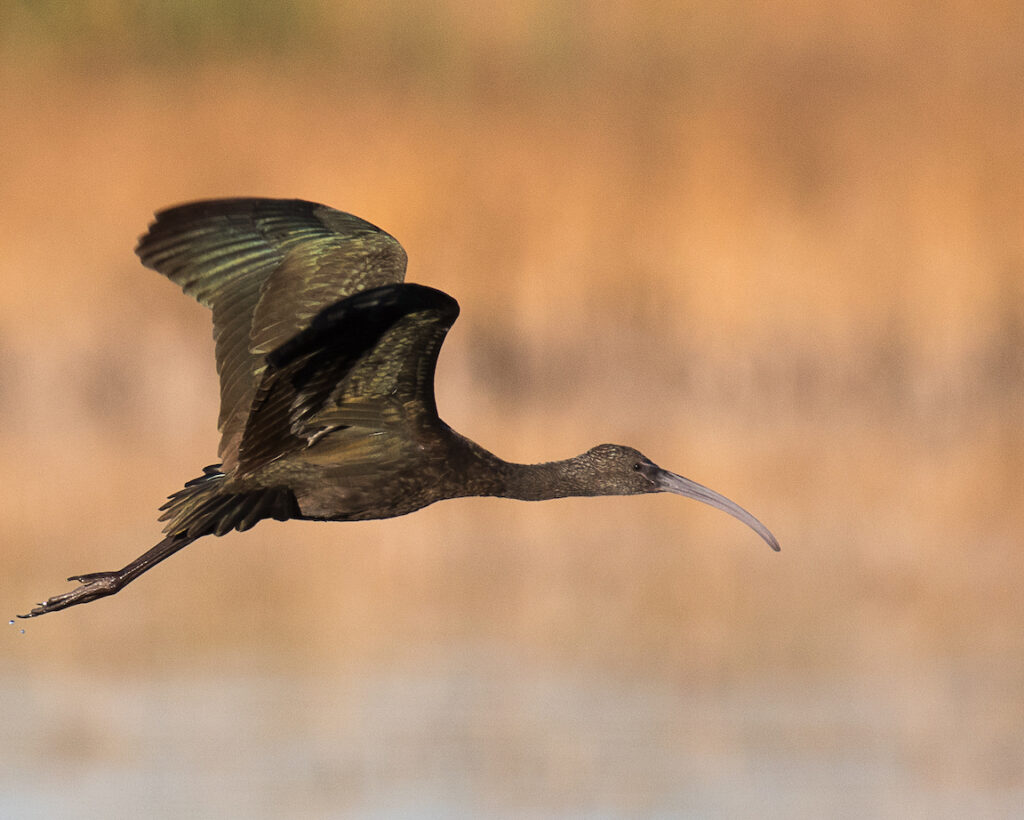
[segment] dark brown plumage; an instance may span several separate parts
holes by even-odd
[[[228,199],[197,202],[162,211],[136,248],[140,259],[212,310],[221,398],[219,462],[172,495],[162,509],[166,538],[120,571],[72,576],[81,586],[38,605],[26,617],[36,616],[111,595],[161,561],[200,537],[248,529],[262,519],[365,520],[403,515],[442,499],[480,495],[535,500],[573,496],[622,495],[667,491],[697,499],[730,513],[756,530],[774,550],[780,549],[773,535],[745,510],[709,489],[660,468],[634,449],[605,443],[571,459],[535,465],[507,463],[452,430],[437,417],[433,381],[438,352],[460,309],[454,299],[439,290],[403,282],[407,256],[395,238],[355,216],[302,200]]]

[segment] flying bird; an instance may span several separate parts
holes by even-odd
[[[689,497],[723,510],[751,527],[777,552],[779,542],[753,515],[719,493],[660,467],[632,447],[604,443],[570,459],[537,464],[508,463],[450,428],[437,415],[433,381],[439,349],[460,311],[456,300],[440,290],[403,281],[408,257],[394,237],[360,218],[310,201],[238,198],[194,202],[161,211],[135,249],[143,264],[167,277],[212,312],[220,392],[219,461],[169,497],[161,509],[165,539],[119,570],[72,576],[78,587],[48,599],[20,618],[38,616],[112,595],[165,559],[201,537],[247,530],[264,518],[348,521],[387,518],[407,514],[440,500],[471,496],[491,496],[525,500],[667,492]]]

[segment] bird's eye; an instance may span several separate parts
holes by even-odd
[[[641,469],[641,463],[637,462],[636,464],[635,462],[632,468],[635,471],[640,471]]]

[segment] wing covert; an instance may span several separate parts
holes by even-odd
[[[416,284],[392,284],[360,292],[322,310],[306,329],[267,355],[267,367],[253,402],[252,409],[239,449],[239,469],[253,469],[285,453],[309,446],[325,433],[342,428],[395,432],[418,424],[431,425],[438,421],[433,382],[438,354],[447,333],[460,312],[456,300],[441,291]]]

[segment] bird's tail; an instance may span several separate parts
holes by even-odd
[[[192,540],[208,535],[220,536],[234,529],[244,532],[266,517],[282,521],[302,516],[293,492],[286,488],[265,488],[240,492],[225,492],[222,485],[226,477],[219,465],[204,467],[204,475],[187,482],[182,489],[172,494],[161,508],[160,520],[168,522],[163,530],[169,537],[184,537]]]

